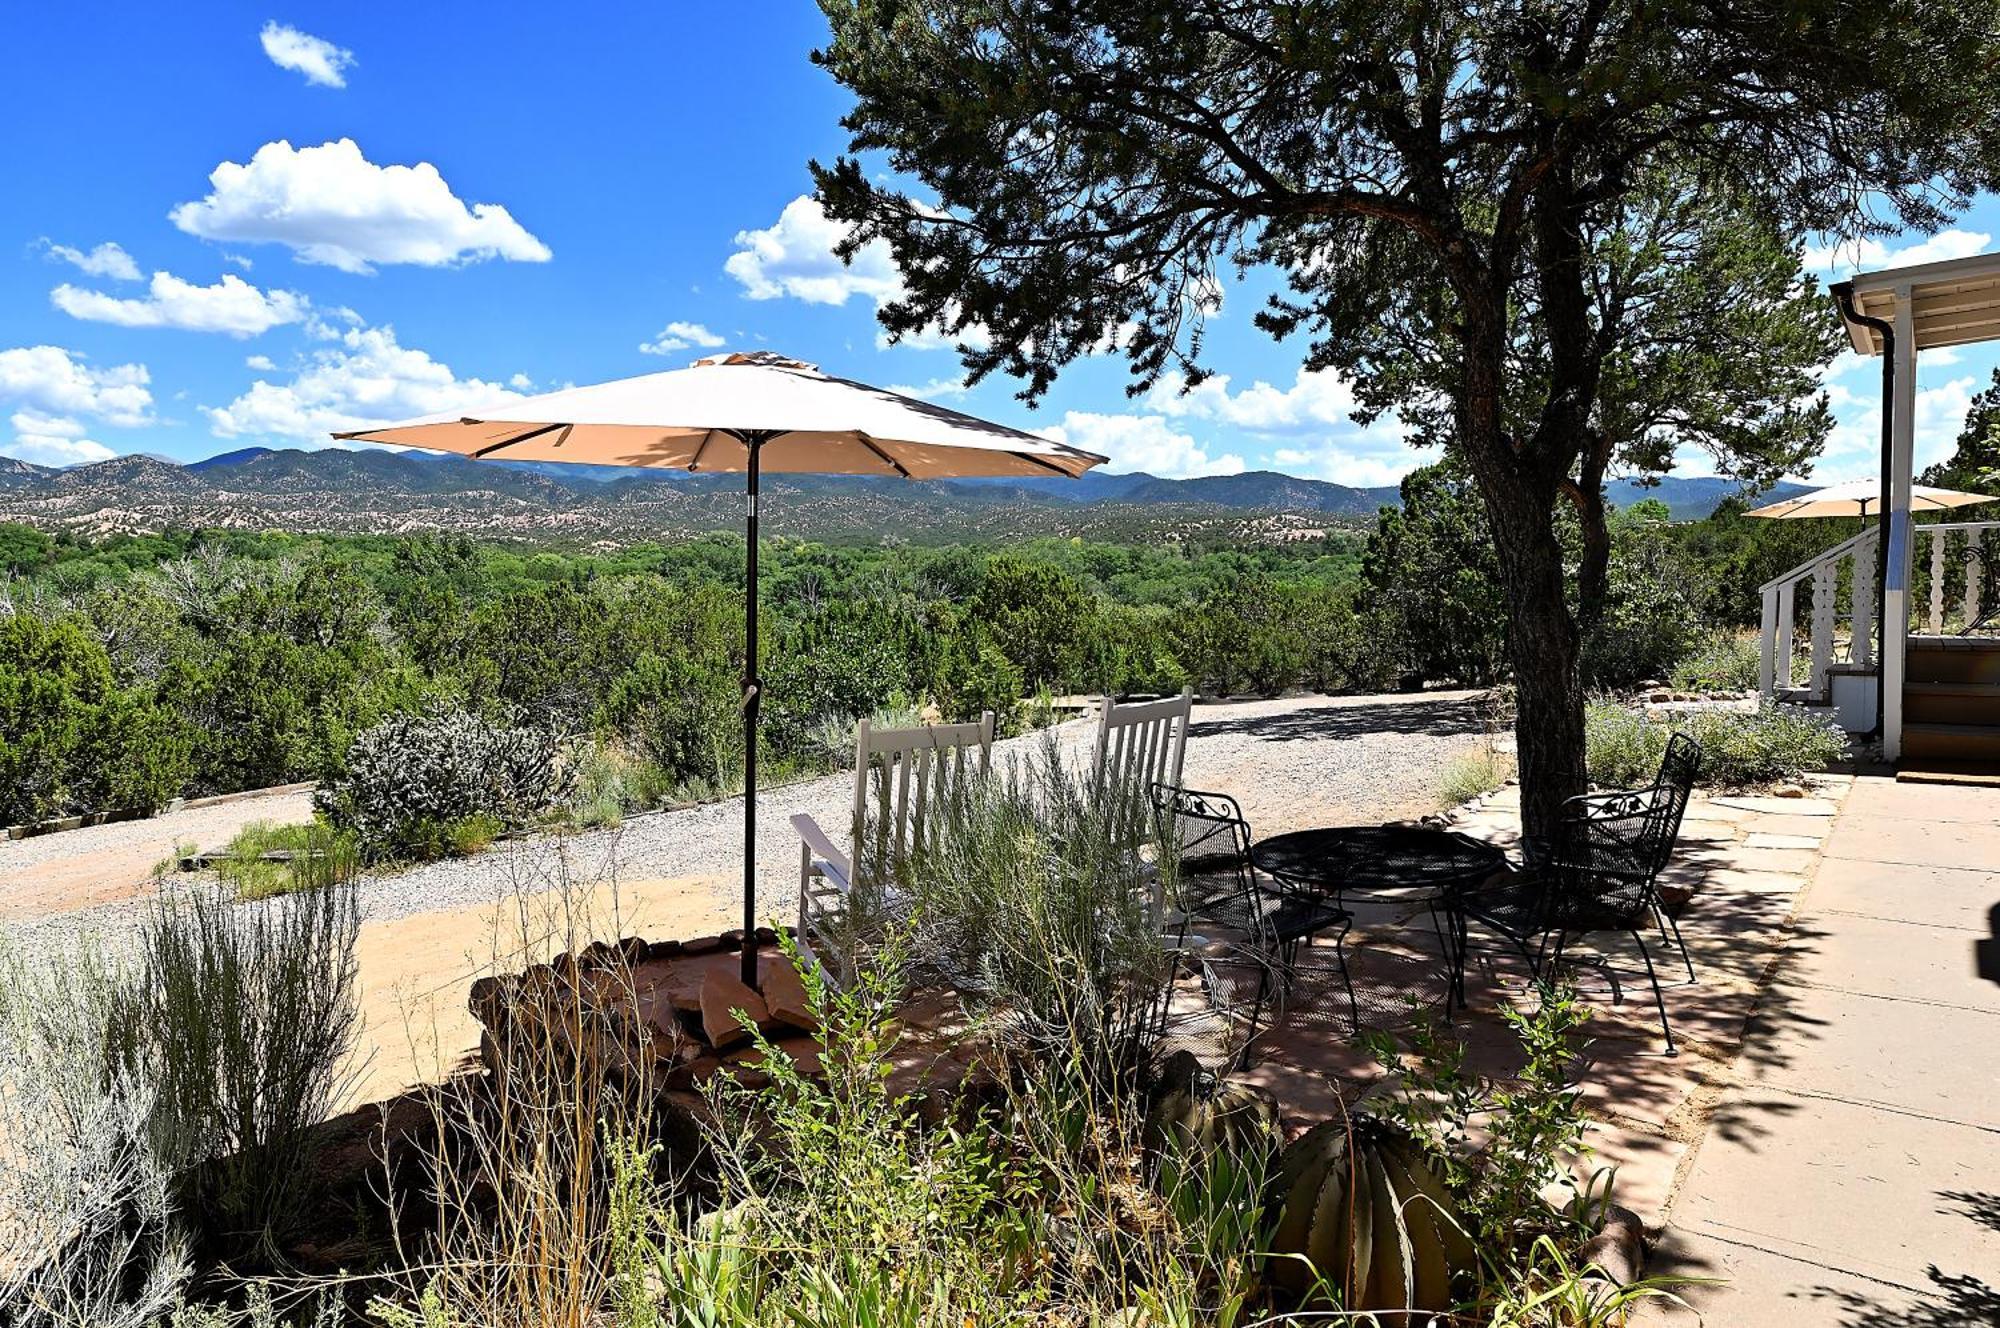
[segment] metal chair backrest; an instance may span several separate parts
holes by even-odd
[[[1210,916],[1251,933],[1261,927],[1262,911],[1251,861],[1251,832],[1238,803],[1230,795],[1189,790],[1154,781],[1147,789],[1156,826],[1156,840],[1162,857],[1173,856],[1174,867],[1161,866],[1176,881],[1179,907],[1186,913]],[[1206,881],[1210,888],[1198,888]]]
[[[1179,696],[1148,702],[1121,704],[1108,695],[1104,700],[1095,746],[1090,789],[1099,798],[1114,790],[1147,790],[1154,784],[1177,787],[1181,784],[1192,702],[1192,690],[1185,690]],[[1126,837],[1136,841],[1144,836],[1141,823],[1143,807],[1118,810]]]
[[[1671,735],[1654,785],[1655,799],[1652,818],[1647,827],[1646,838],[1653,851],[1649,872],[1656,875],[1670,859],[1703,757],[1701,746],[1684,732]]]
[[[932,812],[974,780],[990,771],[995,715],[989,710],[976,722],[876,730],[866,718],[857,723],[852,834],[855,870],[891,876],[900,864],[922,850]]]

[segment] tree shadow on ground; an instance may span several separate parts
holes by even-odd
[[[1485,733],[1488,727],[1483,703],[1477,698],[1438,699],[1290,708],[1281,713],[1228,716],[1205,716],[1197,709],[1190,725],[1191,738],[1236,734],[1263,741],[1340,740],[1386,734],[1447,736],[1471,736]]]
[[[1905,1298],[1876,1297],[1822,1287],[1814,1297],[1838,1304],[1847,1312],[1843,1321],[1850,1328],[1991,1328],[2000,1322],[2000,1289],[1972,1273],[1952,1273],[1932,1263],[1925,1270],[1930,1286]],[[1955,1213],[1991,1231],[2000,1231],[2000,1194],[1941,1190],[1937,1196],[1946,1202],[1939,1212]]]

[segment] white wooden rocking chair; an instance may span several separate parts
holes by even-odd
[[[1193,694],[1189,688],[1177,696],[1146,702],[1121,704],[1108,695],[1104,701],[1096,737],[1091,788],[1099,799],[1116,789],[1124,800],[1114,811],[1124,836],[1136,844],[1152,835],[1150,792],[1156,785],[1175,790],[1181,787]]]
[[[856,888],[858,870],[891,874],[904,859],[921,850],[932,804],[967,779],[989,772],[996,716],[989,710],[976,722],[877,730],[865,719],[857,722],[853,802],[847,852],[843,851],[810,814],[795,814],[790,820],[802,843],[798,933],[801,945],[810,953],[816,936],[823,938],[828,921],[844,913]]]

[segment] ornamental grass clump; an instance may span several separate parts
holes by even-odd
[[[355,948],[359,924],[358,898],[351,884],[307,889],[256,905],[237,905],[207,888],[163,895],[140,926],[138,963],[109,1006],[105,1074],[144,1074],[155,1090],[148,1139],[155,1156],[174,1170],[174,1203],[211,1256],[281,1266],[284,1242],[309,1216],[314,1198],[315,1130],[339,1102],[353,1069],[346,1062],[359,1029]]]
[[[907,859],[882,871],[864,859],[863,877],[890,879],[890,892],[913,925],[914,963],[959,992],[1002,1040],[1026,1054],[1050,1056],[1083,1050],[1097,1073],[1116,1076],[1138,1067],[1175,968],[1153,908],[1157,882],[1142,851],[1150,837],[1151,817],[1141,788],[1111,779],[1102,787],[1065,764],[1054,736],[1046,734],[1034,753],[997,771],[952,785],[933,806],[921,846]]]

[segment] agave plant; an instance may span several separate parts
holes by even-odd
[[[1398,1127],[1360,1114],[1318,1124],[1285,1149],[1279,1158],[1270,1199],[1276,1216],[1270,1239],[1270,1281],[1313,1305],[1380,1314],[1447,1311],[1454,1303],[1454,1286],[1475,1268],[1475,1252],[1456,1205],[1412,1138]]]

